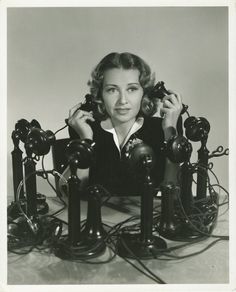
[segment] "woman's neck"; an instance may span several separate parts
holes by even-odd
[[[112,123],[117,135],[119,143],[119,145],[122,145],[123,142],[127,136],[130,130],[135,122],[136,119],[133,119],[129,121],[124,123],[114,123],[112,120]]]

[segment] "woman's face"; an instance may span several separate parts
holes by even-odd
[[[139,81],[139,77],[140,73],[137,69],[124,69],[114,68],[104,71],[104,77],[103,84],[102,95],[106,110],[112,121],[114,125],[120,125],[118,124],[134,121],[140,109],[141,102],[143,95],[143,89]]]

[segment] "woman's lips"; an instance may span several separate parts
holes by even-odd
[[[122,115],[126,115],[130,110],[131,109],[125,108],[116,108],[115,110],[118,114]]]

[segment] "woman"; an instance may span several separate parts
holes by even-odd
[[[149,66],[139,57],[130,53],[111,53],[104,57],[96,67],[92,73],[92,77],[88,84],[95,103],[97,103],[99,118],[95,117],[94,113],[82,110],[78,107],[70,111],[68,122],[70,127],[69,130],[71,138],[92,139],[95,143],[95,163],[90,169],[84,170],[78,170],[78,176],[84,184],[89,178],[89,184],[100,184],[114,195],[138,195],[140,191],[140,187],[137,182],[135,177],[127,167],[125,157],[131,146],[142,141],[153,149],[156,159],[156,163],[152,170],[152,178],[156,187],[163,181],[176,181],[178,165],[171,163],[164,155],[162,151],[164,140],[168,140],[177,130],[177,122],[182,109],[182,102],[179,94],[172,91],[168,90],[169,94],[164,97],[158,108],[162,117],[153,117],[147,116],[146,106],[152,105],[156,104],[155,100],[150,100],[148,94],[154,85],[154,78]]]

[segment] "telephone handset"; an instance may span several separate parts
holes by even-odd
[[[165,95],[169,95],[170,94],[167,90],[164,85],[164,82],[162,81],[160,81],[149,91],[148,96],[148,97],[152,99],[152,98],[163,99]]]
[[[165,89],[164,83],[163,81],[159,81],[150,91],[148,94],[148,97],[151,99],[161,99],[161,101],[164,97],[165,96],[170,94],[166,88]],[[183,104],[182,103],[183,108],[181,112],[181,114],[185,113],[187,111],[188,107],[187,105]]]
[[[81,104],[76,110],[74,113],[79,110],[83,110],[85,111],[92,112],[93,114],[94,119],[100,121],[104,119],[103,116],[103,114],[99,111],[98,106],[98,105],[94,100],[94,99],[93,95],[89,94],[86,94],[85,97],[85,99]],[[68,126],[68,119],[65,120],[65,121]]]
[[[104,115],[99,111],[98,107],[98,103],[95,102],[94,99],[93,95],[89,94],[86,94],[85,97],[85,99],[81,105],[78,109],[90,112],[94,113],[93,114],[94,119],[97,120],[101,121],[102,120]]]
[[[164,83],[163,81],[159,81],[147,94],[143,99],[142,101],[141,108],[143,113],[148,116],[152,116],[157,113],[158,108],[157,107],[157,100],[162,100],[165,96],[170,94],[166,88],[165,89]],[[185,113],[187,111],[188,107],[187,105],[182,104],[183,106],[183,110],[182,108],[181,114]]]

